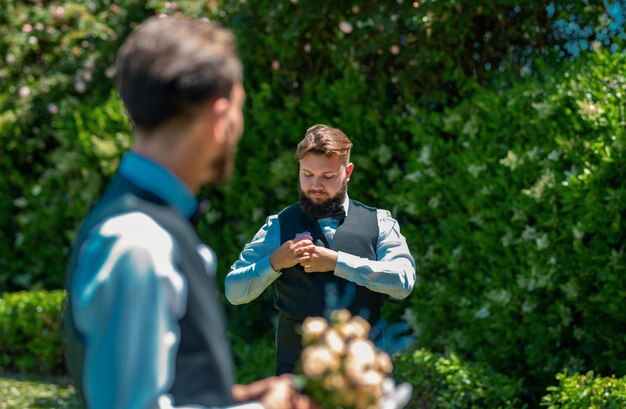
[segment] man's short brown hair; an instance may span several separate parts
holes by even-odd
[[[212,22],[205,22],[181,16],[165,17],[152,17],[140,25],[127,39],[119,51],[117,63],[117,89],[134,126],[143,131],[151,131],[171,119],[191,113],[192,109],[206,102],[220,98],[229,98],[234,84],[242,81],[242,66],[236,50],[234,34]]]
[[[349,138],[339,129],[320,124],[316,124],[308,129],[303,140],[298,145],[296,151],[296,158],[299,162],[306,154],[311,153],[319,155],[324,155],[329,157],[334,156],[338,156],[344,159],[345,163],[349,163],[350,151],[353,145]]]

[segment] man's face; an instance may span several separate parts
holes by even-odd
[[[307,153],[300,161],[299,183],[301,192],[316,205],[322,204],[331,199],[335,198],[342,189],[342,186],[349,181],[353,168],[353,163],[345,164],[345,158],[335,155],[330,157],[322,154]]]

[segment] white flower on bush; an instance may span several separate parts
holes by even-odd
[[[80,93],[81,93],[85,92],[86,88],[86,86],[85,82],[81,80],[77,80],[74,85],[75,90]]]
[[[510,150],[509,150],[506,157],[499,160],[501,161],[498,162],[504,166],[510,168],[513,172],[521,163],[521,161],[516,153]]]
[[[19,93],[20,97],[25,98],[29,97],[31,95],[31,91],[29,87],[25,86],[23,86],[19,89]]]
[[[342,21],[339,25],[339,30],[346,34],[349,34],[353,31],[353,27],[350,23],[346,21]]]
[[[105,76],[110,79],[114,77],[116,74],[116,70],[115,66],[111,66],[105,70]]]

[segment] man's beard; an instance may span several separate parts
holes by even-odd
[[[222,150],[221,155],[218,157],[211,163],[209,165],[215,175],[214,183],[221,183],[230,180],[234,171],[237,151],[237,144],[226,143]],[[232,125],[229,130],[228,138],[235,138],[234,134],[241,131],[237,131]]]
[[[226,152],[210,164],[212,168],[215,175],[215,182],[219,183],[227,181],[231,178],[234,170],[235,156],[236,156],[235,149],[227,149]]]
[[[299,203],[302,211],[306,214],[316,219],[328,217],[331,215],[336,213],[342,209],[347,193],[347,180],[344,180],[340,189],[335,196],[325,200],[320,203],[316,203],[310,198],[307,195],[301,187],[298,183]],[[313,194],[310,190],[308,193]]]

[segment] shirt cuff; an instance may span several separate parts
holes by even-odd
[[[338,256],[334,273],[336,276],[353,281],[355,280],[351,279],[356,275],[356,269],[361,262],[360,257],[349,254],[344,252],[338,251]]]
[[[257,261],[256,266],[259,276],[264,278],[272,278],[272,279],[281,275],[281,272],[274,270],[271,264],[270,260],[270,256],[267,256]]]

